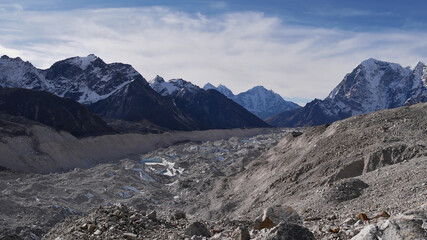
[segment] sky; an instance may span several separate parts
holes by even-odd
[[[166,79],[182,78],[201,87],[208,82],[214,85],[224,84],[236,94],[258,85],[271,89],[287,100],[292,100],[302,105],[315,98],[322,99],[350,72],[363,60],[370,58],[399,63],[403,66],[415,66],[418,61],[427,62],[427,1],[421,0],[402,1],[390,0],[360,0],[356,1],[338,0],[247,0],[221,1],[193,0],[92,0],[0,0],[0,54],[21,58],[42,69],[48,68],[56,61],[75,56],[86,56],[93,53],[108,63],[121,62],[130,64],[149,81],[159,74]]]

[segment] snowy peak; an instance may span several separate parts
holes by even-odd
[[[28,62],[24,62],[19,58],[10,58],[3,56],[0,60],[0,86],[5,87],[12,87],[39,90],[50,92],[58,96],[70,98],[84,104],[89,104],[106,98],[131,82],[135,80],[139,80],[145,84],[148,84],[142,76],[130,65],[119,63],[106,64],[102,59],[92,54],[85,57],[75,57],[56,62],[49,68],[45,70],[41,70],[36,68]]]
[[[427,87],[426,83],[427,75],[427,66],[423,63],[419,62],[413,70],[408,67],[404,68],[399,64],[382,61],[371,58],[364,61],[355,68],[352,72],[347,74],[344,78],[331,92],[327,98],[314,104],[314,101],[308,104],[302,109],[298,111],[290,113],[285,113],[268,122],[275,126],[283,126],[290,127],[314,125],[328,123],[356,115],[369,113],[380,110],[399,107],[404,105],[427,101]]]
[[[285,111],[291,110],[299,108],[299,106],[292,102],[285,101],[280,95],[276,93],[271,90],[267,90],[264,86],[256,86],[251,89],[245,92],[239,94],[234,98],[236,102],[243,106],[250,111],[262,119],[265,119]]]
[[[64,60],[64,61],[69,63],[82,69],[83,70],[84,70],[93,62],[97,59],[99,58],[93,54],[91,54],[85,57],[75,57]]]
[[[180,78],[181,79],[172,79],[167,82],[165,82],[163,78],[157,76],[157,77],[150,82],[150,87],[158,93],[162,95],[163,96],[171,96],[173,97],[179,94],[194,93],[201,90],[199,87],[191,83]]]
[[[260,118],[265,119],[272,116],[284,111],[295,109],[300,107],[298,105],[292,102],[285,101],[279,94],[275,93],[271,90],[267,90],[264,86],[256,86],[248,90],[237,95],[234,95],[232,91],[225,86],[221,84],[216,87],[209,83],[204,86],[204,90],[210,89],[214,89],[218,91],[227,97],[231,99],[246,109]]]
[[[13,58],[3,55],[0,59],[0,87],[20,88],[24,88],[38,90],[43,90],[49,88],[50,84],[45,80],[41,73],[41,71],[36,68],[29,62],[24,62],[20,57]]]
[[[176,94],[180,89],[172,84],[171,82],[165,82],[165,80],[161,77],[157,75],[153,80],[149,82],[151,88],[163,96],[170,96]]]

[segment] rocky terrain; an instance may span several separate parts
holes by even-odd
[[[42,236],[47,239],[249,239],[287,239],[294,234],[309,239],[426,239],[427,165],[427,104],[423,103],[354,117],[328,125],[305,129],[274,129],[252,137],[233,137],[200,141],[189,139],[142,154],[135,154],[114,163],[100,164],[89,168],[75,169],[64,173],[36,174],[20,173],[7,170],[0,171],[0,239],[35,239]]]

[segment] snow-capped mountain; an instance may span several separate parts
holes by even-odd
[[[237,95],[234,95],[231,90],[223,85],[216,87],[209,83],[204,86],[204,89],[214,89],[220,92],[224,95],[236,102],[260,118],[263,119],[270,117],[282,112],[295,109],[300,108],[300,106],[290,101],[286,101],[278,94],[261,86],[257,86],[250,89]]]
[[[19,58],[10,58],[4,55],[0,60],[0,86],[8,88],[23,88],[49,92],[61,97],[70,98],[81,103],[88,105],[90,109],[101,116],[108,118],[114,118],[131,121],[145,121],[167,129],[178,130],[194,130],[193,120],[185,116],[170,100],[163,97],[149,87],[147,82],[131,65],[119,63],[106,64],[102,59],[92,54],[85,57],[75,57],[56,62],[50,68],[43,70],[35,68],[31,63],[23,61]]]
[[[198,122],[200,129],[222,128],[232,128],[240,126],[249,127],[267,127],[268,125],[241,106],[217,91],[208,89],[206,90],[182,79],[172,79],[167,82],[162,78],[158,76],[150,82],[150,86],[156,91],[162,95],[171,99],[179,109]]]
[[[106,98],[135,79],[144,79],[131,65],[119,63],[106,64],[102,59],[92,54],[85,57],[75,57],[67,59],[54,63],[49,69],[41,70],[34,67],[31,63],[22,61],[20,58],[10,58],[6,56],[1,57],[0,62],[0,86],[5,87],[11,87],[31,89],[51,92],[58,96],[70,98],[84,104],[89,104]]]
[[[183,94],[185,92],[194,93],[200,90],[199,86],[193,85],[193,84],[182,79],[172,79],[167,82],[161,77],[157,75],[149,84],[150,84],[151,88],[163,96],[175,96],[179,94]]]
[[[394,108],[402,106],[406,104],[427,101],[427,66],[421,62],[412,70],[408,67],[404,68],[398,64],[376,60],[371,58],[362,62],[338,84],[324,100],[320,100],[316,99],[308,104],[303,108],[298,110],[285,112],[267,120],[267,122],[275,126],[300,126],[317,125],[325,123],[329,123],[352,116],[368,113],[384,109]]]

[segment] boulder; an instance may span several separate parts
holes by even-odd
[[[289,222],[281,222],[279,225],[274,228],[270,230],[267,236],[261,236],[255,239],[272,240],[314,240],[316,239],[313,233],[308,230],[308,229],[297,224],[296,224]]]
[[[247,228],[246,228],[239,227],[235,229],[232,234],[232,239],[235,240],[249,240],[250,238],[250,234]]]
[[[292,207],[288,206],[276,205],[277,206],[272,206],[265,209],[263,215],[260,216],[255,220],[254,227],[255,230],[260,230],[266,228],[272,228],[280,223],[285,221],[298,224],[302,224],[302,221],[300,217]]]
[[[175,220],[186,219],[186,214],[184,212],[180,211],[176,211],[176,213],[175,211],[171,217],[171,220]]]
[[[197,222],[195,222],[185,229],[184,234],[190,236],[197,236],[210,237],[211,235],[211,234],[207,228],[203,223]]]

